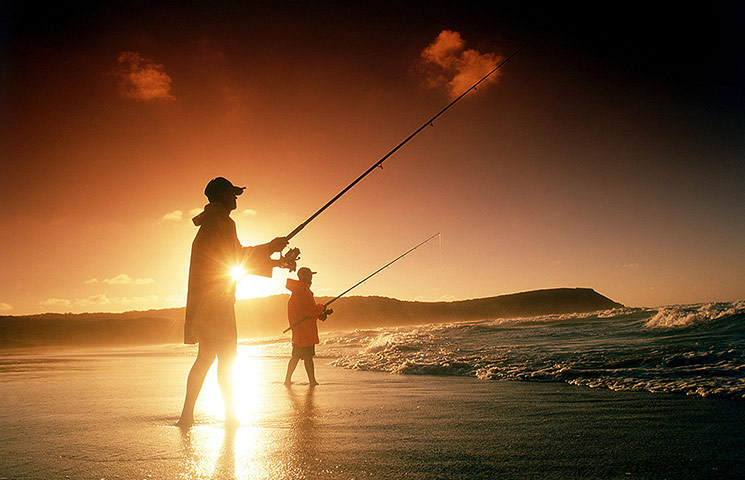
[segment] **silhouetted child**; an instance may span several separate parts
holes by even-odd
[[[298,363],[302,358],[308,377],[309,383],[311,387],[318,385],[315,376],[313,358],[315,354],[315,345],[319,343],[317,324],[318,319],[323,321],[333,311],[325,309],[324,305],[316,303],[310,287],[312,283],[312,278],[315,273],[305,266],[297,271],[298,280],[287,279],[286,288],[292,292],[288,304],[288,318],[292,333],[292,355],[288,365],[284,385],[291,386],[291,377]]]

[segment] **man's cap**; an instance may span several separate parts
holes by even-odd
[[[204,194],[209,198],[213,197],[222,192],[225,191],[231,192],[237,196],[241,195],[246,187],[237,187],[233,185],[230,181],[223,177],[216,177],[209,182],[205,188]]]
[[[301,267],[297,272],[298,277],[305,275],[314,274],[318,273],[317,272],[309,270],[311,269],[307,267]]]

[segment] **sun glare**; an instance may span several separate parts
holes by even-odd
[[[236,266],[231,269],[231,275],[234,281],[236,282],[240,282],[246,275],[246,273],[244,269],[240,266]]]
[[[269,278],[252,275],[244,275],[237,280],[236,291],[236,299],[242,299],[257,298],[286,293],[285,286],[287,276],[275,271],[273,277]]]

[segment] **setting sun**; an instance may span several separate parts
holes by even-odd
[[[232,269],[233,278],[238,282],[236,286],[236,298],[240,300],[245,299],[263,297],[287,293],[284,287],[286,282],[287,275],[283,272],[275,271],[272,278],[253,275],[248,275],[239,267]],[[237,275],[236,269],[240,269],[240,275]]]
[[[284,286],[287,277],[276,271],[271,279],[265,277],[247,274],[245,270],[240,266],[236,266],[231,269],[231,275],[236,284],[236,298],[240,300],[245,299],[263,297],[285,293]]]
[[[246,275],[246,273],[244,269],[240,266],[236,266],[231,269],[231,275],[234,281],[236,282],[240,282]]]

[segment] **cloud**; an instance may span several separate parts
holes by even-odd
[[[457,31],[443,30],[433,42],[421,52],[418,68],[425,74],[425,86],[432,88],[446,87],[452,99],[461,94],[492,70],[503,60],[502,56],[492,53],[481,53],[475,50],[465,48],[466,43]],[[497,71],[480,85],[495,83],[501,73]]]
[[[74,304],[81,307],[113,305],[150,304],[158,300],[158,295],[151,295],[143,297],[111,297],[111,298],[104,294],[98,294],[82,299],[75,300]]]
[[[98,283],[98,279],[96,278],[92,278],[83,282],[85,284],[94,284]]]
[[[102,283],[109,285],[140,285],[151,284],[155,282],[151,277],[145,278],[132,279],[129,275],[125,274],[121,274],[117,276],[109,279],[102,280]]]
[[[178,294],[174,294],[172,295],[171,295],[165,299],[167,303],[172,304],[176,304],[183,305],[185,301],[185,299],[183,295]]]
[[[108,305],[112,303],[110,299],[104,294],[99,294],[97,295],[90,296],[85,299],[75,301],[75,305],[87,306],[94,305],[98,306],[103,305]]]
[[[203,212],[203,208],[195,208],[190,210],[186,213],[180,210],[175,210],[171,212],[165,214],[161,217],[160,222],[169,223],[179,223],[185,220],[189,219],[189,223],[191,224],[191,219]],[[255,216],[256,212],[253,210],[245,210],[241,213],[244,215],[248,215]]]
[[[165,67],[149,59],[143,57],[138,53],[126,51],[119,54],[116,74],[119,80],[120,92],[126,97],[144,101],[159,100],[173,100],[174,98],[170,91],[172,80],[165,72]]]
[[[245,209],[240,213],[245,216],[250,216],[254,217],[257,215],[257,211],[253,209]]]
[[[58,307],[71,308],[74,306],[84,306],[82,307],[93,305],[109,305],[111,302],[105,294],[100,294],[91,296],[85,299],[79,299],[73,300],[58,298],[50,298],[39,303],[39,305],[49,307]]]
[[[46,307],[58,307],[70,309],[75,307],[82,308],[107,306],[138,305],[150,305],[158,300],[158,295],[152,295],[141,297],[109,297],[105,294],[97,294],[85,298],[72,300],[57,298],[50,298],[38,304]]]
[[[183,212],[180,210],[176,210],[166,214],[161,217],[161,221],[168,222],[179,222],[183,221],[184,217]]]
[[[67,299],[55,298],[50,298],[39,303],[39,305],[43,306],[66,307],[72,307],[73,302]]]
[[[134,303],[137,304],[151,303],[158,300],[158,296],[153,294],[143,297],[129,297],[131,298],[124,297],[120,297],[115,300],[117,301],[126,304]]]
[[[13,309],[14,308],[10,305],[9,304],[0,302],[0,311],[9,311]]]

